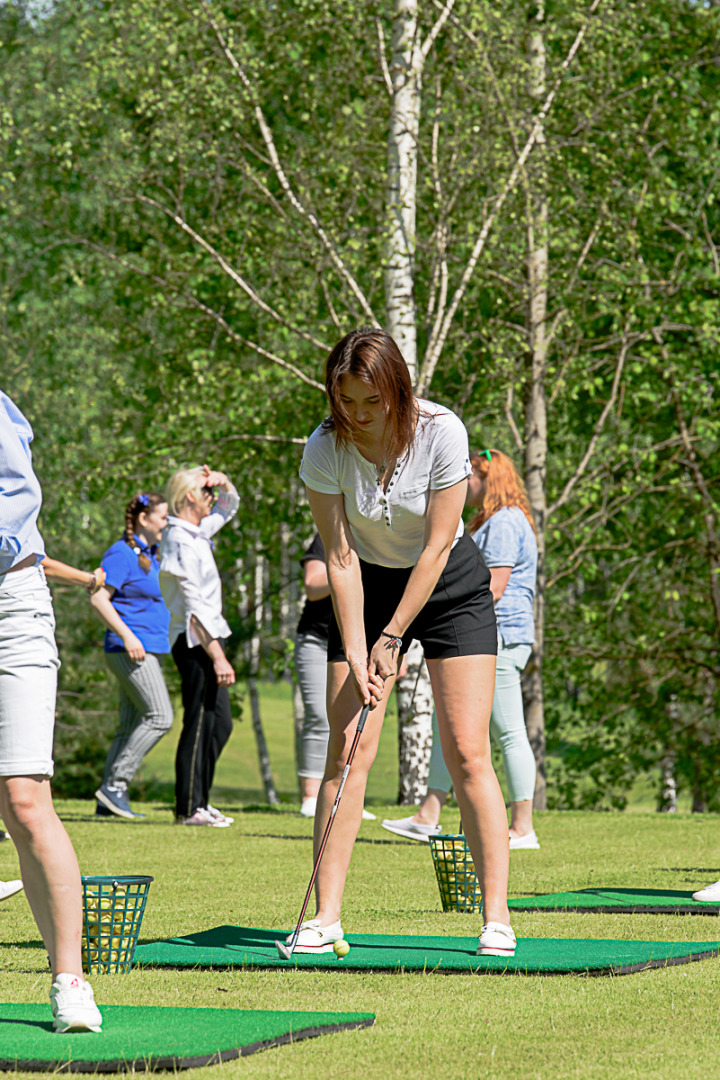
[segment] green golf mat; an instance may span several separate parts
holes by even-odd
[[[711,903],[692,900],[692,892],[654,889],[606,888],[587,888],[581,890],[510,899],[507,904],[511,910],[527,912],[534,911],[610,912],[618,913],[701,914],[717,916],[720,912],[720,902]]]
[[[414,971],[424,973],[513,974],[566,974],[617,975],[720,955],[720,942],[655,942],[585,939],[520,939],[514,958],[475,955],[477,937],[393,935],[346,935],[352,950],[345,958],[338,959],[333,952],[317,955],[294,954],[290,961],[281,958],[275,946],[275,939],[284,940],[288,932],[230,926],[223,926],[184,937],[137,946],[134,962],[146,965],[178,967],[255,968],[298,969],[340,971]]]
[[[103,1029],[101,1033],[54,1033],[50,1005],[0,1004],[0,1068],[4,1070],[83,1072],[117,1072],[200,1067],[248,1055],[259,1050],[316,1036],[372,1025],[375,1018],[373,1013],[245,1010],[209,1008],[101,1006]]]

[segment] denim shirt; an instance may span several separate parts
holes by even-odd
[[[504,644],[532,644],[534,640],[533,604],[536,584],[538,551],[535,535],[523,511],[518,507],[503,507],[485,522],[472,536],[483,556],[488,568],[511,566],[511,573],[505,591],[495,606],[498,629]]]

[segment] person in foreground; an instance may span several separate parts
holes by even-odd
[[[235,681],[235,672],[225,655],[224,642],[231,630],[222,613],[221,581],[212,552],[212,536],[235,515],[239,504],[237,491],[224,473],[211,471],[206,465],[174,472],[165,489],[170,515],[161,553],[160,587],[171,617],[169,631],[172,654],[180,674],[184,712],[183,725],[176,756],[176,823],[189,826],[229,827],[234,821],[208,803],[217,760],[233,729],[228,689]]]
[[[125,507],[125,533],[103,555],[102,564],[107,583],[91,598],[91,605],[107,628],[104,643],[106,664],[118,681],[120,722],[106,757],[102,782],[95,793],[97,817],[114,815],[125,820],[140,820],[145,816],[132,810],[128,797],[128,787],[144,757],[172,727],[173,711],[161,666],[163,656],[170,652],[168,633],[170,617],[160,591],[157,549],[167,522],[167,502],[162,494],[151,492],[136,494]]]
[[[30,446],[33,436],[31,426],[12,400],[0,391],[0,664],[0,813],[16,846],[26,895],[49,956],[52,971],[51,1000],[54,1027],[57,1032],[101,1030],[102,1018],[89,983],[83,978],[81,953],[82,903],[80,872],[72,843],[52,804],[50,781],[53,771],[52,751],[58,665],[52,601],[40,564],[46,552],[36,524],[41,504],[41,489],[32,467]]]
[[[494,697],[490,725],[491,737],[501,748],[511,808],[509,849],[540,849],[533,825],[532,814],[536,775],[536,764],[525,726],[521,686],[521,674],[530,656],[534,639],[533,605],[537,571],[537,544],[533,520],[524,484],[510,458],[499,450],[483,450],[471,458],[473,473],[469,481],[467,504],[478,510],[468,525],[468,531],[479,548],[491,574],[491,587],[498,628],[498,649]],[[438,824],[440,812],[451,786],[451,779],[443,761],[435,713],[433,719],[433,742],[426,796],[414,817],[397,820],[387,819],[381,823],[387,830],[407,838],[426,841],[440,831]]]
[[[373,329],[350,332],[330,353],[325,380],[332,415],[310,436],[300,468],[313,516],[325,547],[334,611],[329,630],[328,707],[330,730],[327,761],[315,819],[316,851],[328,820],[363,703],[371,708],[317,876],[315,918],[303,924],[297,939],[296,952],[328,952],[343,935],[340,917],[345,881],[361,818],[367,776],[375,756],[388,698],[394,684],[399,660],[415,636],[422,642],[431,678],[444,756],[450,770],[483,897],[485,919],[477,950],[480,955],[514,956],[516,944],[507,906],[509,847],[504,802],[492,764],[488,731],[493,694],[497,640],[489,573],[476,546],[465,533],[461,517],[471,468],[466,430],[458,417],[443,407],[414,397],[408,369],[394,340],[384,331]]]

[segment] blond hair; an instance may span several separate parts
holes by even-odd
[[[205,475],[201,466],[196,466],[177,470],[169,479],[165,488],[165,495],[168,505],[169,513],[174,516],[178,516],[187,503],[187,494],[192,491],[199,497],[200,493],[205,485]]]
[[[518,507],[525,515],[533,531],[537,535],[535,526],[525,486],[511,459],[497,448],[470,455],[474,471],[484,482],[482,507],[468,523],[467,529],[472,535],[494,514],[503,507]]]

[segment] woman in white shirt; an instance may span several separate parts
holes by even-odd
[[[308,439],[301,469],[314,519],[325,547],[335,615],[331,621],[328,648],[329,748],[315,821],[315,847],[322,837],[344,768],[362,703],[371,707],[317,877],[317,917],[303,924],[296,946],[298,952],[328,952],[343,933],[339,913],[352,850],[361,819],[367,775],[375,756],[386,705],[401,659],[415,636],[423,643],[436,703],[443,751],[454,782],[466,836],[483,892],[485,921],[477,947],[479,955],[514,955],[515,943],[507,909],[508,839],[504,802],[492,765],[488,732],[493,693],[497,640],[489,573],[476,547],[465,533],[461,516],[471,469],[466,428],[450,410],[413,396],[408,369],[393,339],[382,330],[353,331],[334,348],[327,362],[326,385],[332,414]]]
[[[208,804],[217,760],[233,729],[228,690],[235,681],[235,673],[224,652],[224,641],[231,633],[222,613],[221,581],[212,551],[212,537],[237,511],[239,500],[236,490],[225,474],[204,467],[180,470],[171,477],[166,489],[169,511],[168,526],[162,543],[159,578],[162,595],[171,616],[169,634],[172,654],[181,677],[184,712],[183,725],[176,756],[176,821],[183,825],[228,827],[233,821]]]

